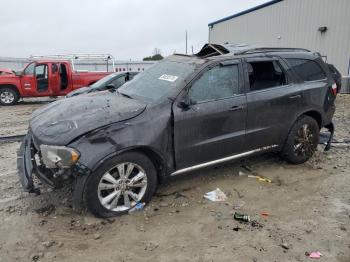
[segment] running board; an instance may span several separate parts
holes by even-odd
[[[260,152],[265,151],[278,147],[278,145],[270,145],[272,146],[268,146],[264,147],[238,154],[227,157],[196,165],[182,169],[176,171],[170,174],[170,176],[174,176],[188,172],[207,167],[214,165],[232,160],[238,159],[243,157],[247,156]]]

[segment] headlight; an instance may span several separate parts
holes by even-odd
[[[69,168],[77,162],[80,156],[79,152],[77,150],[67,147],[63,146],[59,146],[41,145],[40,148],[41,153],[43,162],[47,168]]]

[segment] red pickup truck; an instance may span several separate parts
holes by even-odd
[[[84,72],[74,71],[70,61],[44,60],[38,60],[28,64],[23,71],[12,74],[0,74],[0,105],[4,105],[4,106],[16,104],[20,98],[28,97],[63,96],[74,90],[84,86],[89,86],[112,72]]]

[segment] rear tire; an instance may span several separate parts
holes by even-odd
[[[4,106],[8,106],[15,105],[18,101],[20,97],[18,93],[14,88],[4,87],[2,88],[0,88],[0,105]]]
[[[148,203],[155,192],[157,185],[157,176],[156,169],[150,159],[144,155],[138,152],[127,152],[110,158],[102,163],[88,178],[85,190],[85,200],[88,210],[96,216],[106,218],[124,214],[126,213],[138,203]]]
[[[300,164],[305,162],[310,159],[316,150],[319,140],[319,133],[320,129],[318,123],[314,118],[304,115],[303,115],[295,122],[290,131],[284,146],[282,150],[282,157],[288,162],[294,164]]]

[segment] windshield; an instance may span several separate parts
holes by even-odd
[[[117,74],[111,74],[103,78],[91,85],[89,86],[92,88],[98,88],[107,84],[110,80],[114,78]]]
[[[195,70],[195,63],[188,63],[172,61],[167,59],[159,62],[137,76],[131,81],[127,83],[117,90],[119,93],[148,102],[155,102],[165,97],[171,96],[178,85],[180,83]]]

